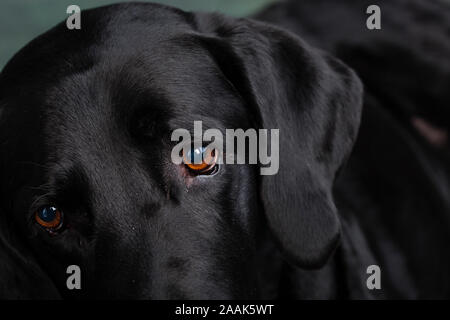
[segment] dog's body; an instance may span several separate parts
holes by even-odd
[[[363,14],[371,2],[346,0],[334,1],[303,0],[277,3],[258,14],[257,18],[282,26],[298,34],[311,43],[333,53],[357,71],[364,84],[365,102],[359,137],[347,167],[336,183],[335,192],[343,229],[342,245],[330,267],[318,272],[293,271],[294,282],[305,289],[297,291],[299,297],[317,297],[326,298],[344,296],[355,298],[448,298],[450,294],[450,278],[446,270],[450,270],[450,221],[450,161],[449,144],[435,148],[415,130],[412,122],[415,117],[421,117],[447,132],[450,127],[450,58],[450,5],[439,1],[378,1],[381,11],[382,30],[368,30],[365,26],[367,15]],[[365,281],[369,276],[365,269],[372,264],[379,265],[382,271],[382,290],[368,290]]]
[[[421,61],[423,53],[413,51],[396,70],[390,65],[392,85],[378,92],[384,81],[379,72],[385,64],[366,63],[369,54],[381,55],[377,50],[391,39],[383,33],[376,44],[348,34],[349,28],[364,29],[357,24],[337,24],[321,25],[321,20],[298,19],[304,12],[309,18],[316,12],[344,17],[361,9],[349,0],[324,13],[321,1],[292,1],[275,5],[256,17],[291,30],[313,44],[333,53],[357,70],[365,85],[363,122],[357,139],[363,93],[360,81],[352,70],[325,52],[314,48],[284,29],[246,19],[229,19],[217,14],[192,14],[159,5],[143,4],[116,5],[84,12],[81,31],[68,31],[63,23],[31,43],[12,59],[0,75],[0,217],[0,294],[2,298],[110,297],[133,298],[425,298],[449,296],[450,236],[448,149],[433,147],[410,126],[410,117],[415,114],[448,129],[448,92],[432,89],[443,81],[448,85],[448,56]],[[223,166],[212,176],[194,176],[183,166],[170,163],[170,132],[176,128],[191,128],[194,120],[201,120],[210,128],[280,128],[280,172],[272,177],[259,177],[257,168],[249,165]],[[49,204],[63,208],[65,225],[61,232],[49,232],[36,225],[33,214],[41,207]],[[66,289],[66,268],[75,263],[83,270],[82,291]],[[367,267],[375,264],[381,266],[381,290],[369,290],[366,285]],[[434,67],[424,88],[408,81],[414,68]],[[418,105],[428,98],[434,109]],[[396,48],[405,54],[408,40]],[[438,37],[449,29],[434,27]],[[429,6],[438,17],[443,11]],[[407,99],[421,89],[422,96]]]

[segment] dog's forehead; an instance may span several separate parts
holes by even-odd
[[[227,80],[208,51],[194,42],[190,42],[184,33],[177,33],[163,40],[149,41],[138,50],[131,49],[119,41],[113,40],[105,45],[106,49],[100,52],[92,66],[85,70],[64,75],[45,90],[43,105],[45,109],[44,115],[58,116],[57,120],[70,121],[77,118],[81,123],[88,118],[92,123],[96,118],[100,121],[109,120],[115,117],[121,121],[137,111],[142,112],[146,109],[152,114],[165,113],[164,119],[171,120],[173,129],[181,127],[192,126],[193,122],[199,120],[206,121],[223,120],[226,124],[216,124],[222,127],[229,127],[233,124],[226,119],[233,115],[233,119],[246,118],[246,113],[237,93]]]
[[[4,93],[14,101],[19,95],[28,102],[13,106],[19,113],[26,109],[44,122],[62,122],[59,127],[66,125],[69,130],[84,130],[89,122],[98,127],[98,123],[93,123],[96,119],[103,121],[110,119],[112,114],[133,113],[132,107],[154,108],[156,103],[168,105],[158,107],[162,111],[171,109],[175,127],[192,124],[194,120],[219,119],[231,126],[236,119],[244,116],[241,103],[209,52],[190,37],[193,31],[190,15],[181,11],[157,5],[121,5],[87,11],[83,16],[82,30],[68,30],[63,24],[39,38],[14,58],[2,76],[2,86],[9,87]]]

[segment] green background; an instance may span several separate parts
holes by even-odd
[[[82,10],[90,8],[118,2],[128,2],[125,0],[0,0],[0,70],[14,54],[36,36],[44,32],[53,26],[67,18],[66,10],[69,5],[74,4],[78,5]],[[186,10],[217,11],[236,16],[244,16],[252,13],[274,0],[154,0],[150,2],[158,2],[178,7]]]

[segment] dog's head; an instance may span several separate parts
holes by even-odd
[[[230,19],[220,15],[187,13],[172,8],[149,4],[123,4],[83,12],[81,30],[68,30],[64,22],[33,41],[16,55],[3,70],[0,79],[0,281],[1,295],[9,297],[82,296],[164,298],[227,298],[256,296],[257,292],[254,258],[257,249],[255,236],[259,222],[264,219],[288,259],[304,267],[318,266],[326,262],[339,237],[339,224],[331,190],[335,176],[350,151],[357,134],[361,105],[361,84],[352,71],[336,59],[307,45],[294,35],[272,26],[245,19]],[[261,176],[256,165],[221,165],[212,171],[198,173],[171,161],[171,132],[178,128],[191,129],[195,120],[202,120],[204,128],[263,128],[280,130],[280,167],[277,175]],[[82,289],[69,291],[66,287],[68,265],[78,265],[81,269]]]

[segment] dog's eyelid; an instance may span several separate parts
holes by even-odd
[[[52,204],[52,205],[56,203],[56,201],[54,201],[54,197],[53,194],[49,193],[36,197],[35,199],[31,204],[29,209],[29,213],[32,214],[42,207],[47,205]]]

